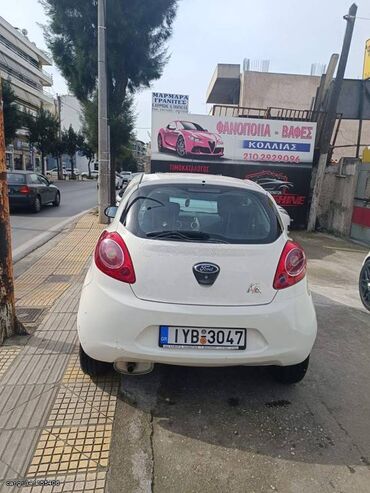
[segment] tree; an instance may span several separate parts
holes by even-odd
[[[29,113],[25,117],[25,125],[28,129],[29,133],[29,142],[37,148],[41,152],[42,166],[42,172],[44,175],[46,171],[45,158],[48,154],[56,155],[56,148],[58,144],[58,139],[59,123],[57,118],[48,111],[43,108],[43,105],[37,112],[36,117]]]
[[[74,160],[76,153],[82,149],[84,145],[84,138],[81,132],[75,132],[71,124],[68,130],[63,129],[61,136],[61,141],[63,152],[68,155],[70,159],[71,169],[71,177],[74,181],[75,178],[74,167]]]
[[[11,239],[11,233],[9,209],[8,190],[6,179],[5,148],[5,138],[3,112],[0,104],[0,346],[6,338],[16,335],[24,333],[23,325],[17,320],[15,309],[14,281],[13,274]],[[1,85],[0,87],[0,101],[1,99]]]
[[[86,140],[85,140],[81,148],[80,149],[81,154],[88,159],[88,175],[90,179],[91,177],[91,163],[94,158],[95,154],[94,150],[92,148],[88,143]]]
[[[11,144],[14,140],[16,136],[16,131],[23,126],[23,117],[16,104],[16,98],[13,90],[10,83],[6,80],[2,80],[2,91],[3,105],[4,123],[5,141],[6,145]]]
[[[168,59],[165,44],[171,35],[173,22],[176,14],[178,0],[107,0],[107,9],[108,92],[109,96],[109,123],[111,130],[111,159],[114,167],[117,156],[123,147],[128,145],[133,128],[132,95],[140,88],[149,87],[151,81],[159,78]],[[71,91],[83,105],[86,124],[89,134],[95,134],[97,123],[97,100],[96,96],[97,82],[97,0],[41,0],[50,21],[45,28],[45,35],[48,46],[52,53],[54,61],[67,81]]]

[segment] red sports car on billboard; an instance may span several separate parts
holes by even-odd
[[[209,132],[196,123],[185,121],[173,121],[164,128],[160,129],[158,135],[158,152],[175,151],[179,157],[184,158],[188,156],[197,156],[222,157],[224,154],[224,145],[221,137],[217,134]]]

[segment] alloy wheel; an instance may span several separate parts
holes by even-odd
[[[180,157],[185,157],[186,153],[185,142],[183,137],[179,137],[178,141],[177,142],[176,148],[177,152]]]

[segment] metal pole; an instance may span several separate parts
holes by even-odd
[[[1,92],[1,80],[0,83],[0,346],[5,339],[19,333],[21,327],[17,320],[15,310],[15,303],[12,259],[11,238],[8,192],[6,176],[5,147],[5,142],[3,112],[3,106]]]
[[[356,158],[358,159],[360,156],[360,151],[362,135],[363,117],[363,110],[365,91],[365,82],[363,79],[361,82],[361,89],[359,105],[359,115],[360,115],[359,119],[358,134],[356,150]]]
[[[316,177],[309,216],[307,231],[315,231],[320,196],[326,168],[331,139],[335,125],[336,120],[337,106],[343,81],[350,48],[357,10],[357,4],[352,4],[347,15],[343,17],[347,22],[346,30],[339,62],[337,73],[329,99],[327,110],[327,115],[322,134],[320,149],[320,156],[318,164]]]
[[[109,154],[108,131],[108,113],[107,90],[107,77],[106,54],[106,0],[98,0],[98,149],[99,171],[99,192],[98,196],[99,214],[99,222],[102,224],[108,224],[108,219],[104,213],[105,209],[110,205],[110,177]]]

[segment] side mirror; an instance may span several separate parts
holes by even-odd
[[[50,186],[51,185],[54,183],[54,182],[50,180],[48,180]]]
[[[105,209],[104,214],[109,218],[114,218],[116,215],[118,208],[117,206],[110,206]]]

